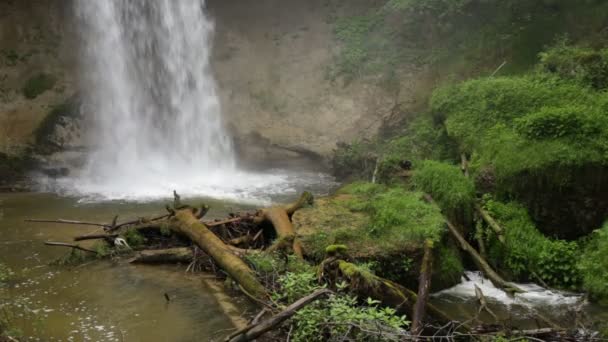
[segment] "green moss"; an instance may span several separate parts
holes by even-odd
[[[427,160],[418,165],[414,174],[413,179],[416,188],[431,195],[441,208],[445,212],[451,217],[463,216],[470,217],[472,213],[473,206],[475,198],[475,187],[473,181],[469,178],[465,177],[459,167],[452,165],[431,160]]]
[[[436,206],[431,205],[422,200],[422,193],[410,192],[400,188],[388,189],[382,186],[359,183],[342,189],[342,194],[332,198],[316,201],[314,207],[301,210],[294,220],[306,250],[320,260],[324,258],[326,247],[332,245],[348,245],[349,255],[356,257],[374,256],[378,258],[403,254],[421,247],[425,239],[439,240],[444,231],[443,217]]]
[[[56,78],[50,74],[40,73],[27,80],[22,89],[23,95],[28,99],[33,99],[40,95],[46,91],[52,89],[56,83]]]
[[[283,268],[283,263],[277,256],[273,254],[261,253],[249,253],[244,256],[245,259],[250,265],[257,273],[271,273],[279,270]]]
[[[604,224],[602,228],[595,231],[585,245],[581,256],[577,266],[582,275],[583,284],[583,288],[588,291],[592,298],[607,306],[608,304],[608,224]]]
[[[326,247],[325,251],[328,256],[331,256],[342,255],[346,253],[348,249],[349,248],[345,245],[337,244],[339,245],[330,245]]]
[[[531,280],[536,281],[538,277],[551,286],[573,289],[577,289],[582,281],[576,266],[579,254],[579,247],[576,242],[572,242],[547,238],[537,229],[524,208],[516,203],[507,204],[487,199],[486,208],[505,231],[505,244],[500,243],[496,238],[490,237],[490,254],[492,262],[502,270],[508,270],[514,278],[521,280]]]

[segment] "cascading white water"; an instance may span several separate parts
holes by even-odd
[[[95,116],[91,136],[93,149],[81,174],[64,182],[63,186],[79,194],[107,199],[150,199],[170,195],[172,189],[185,194],[237,199],[251,199],[252,194],[261,189],[266,193],[287,190],[292,181],[287,174],[269,176],[242,172],[237,170],[231,141],[222,123],[221,111],[210,63],[210,51],[212,43],[213,23],[206,14],[204,0],[76,0],[76,5],[83,47],[81,72],[84,89],[85,113]]]

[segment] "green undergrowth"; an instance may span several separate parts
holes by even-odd
[[[470,169],[482,190],[494,192],[502,198],[515,198],[527,206],[534,219],[546,233],[572,239],[582,236],[600,225],[608,213],[608,178],[606,171],[608,167],[608,116],[604,115],[608,107],[608,93],[593,87],[594,79],[589,79],[586,72],[581,72],[582,77],[573,74],[572,78],[559,78],[559,68],[554,71],[541,71],[522,76],[481,78],[442,88],[434,92],[430,105],[435,119],[444,122],[448,135],[458,143],[459,149],[470,156]],[[562,203],[556,203],[555,198],[563,198]]]
[[[33,99],[37,97],[46,91],[53,88],[57,80],[54,76],[44,73],[40,73],[32,77],[27,80],[22,89],[23,95],[28,99]]]
[[[489,199],[486,199],[485,207],[505,231],[505,245],[501,244],[493,235],[491,231],[487,232],[490,249],[489,254],[492,261],[499,269],[509,272],[512,278],[520,280],[542,281],[550,286],[573,290],[581,288],[581,275],[577,267],[577,263],[580,253],[580,247],[577,242],[567,241],[548,238],[537,229],[524,207],[516,203],[503,203]]]
[[[376,178],[379,182],[388,183],[395,181],[395,176],[408,167],[404,163],[410,164],[414,167],[423,161],[429,159],[449,161],[455,161],[456,152],[455,145],[449,138],[445,129],[441,124],[435,122],[429,115],[417,115],[401,129],[394,133],[392,137],[363,142],[358,140],[350,144],[342,144],[334,151],[333,170],[338,177],[343,178],[365,179],[370,180],[377,166]]]
[[[592,298],[599,301],[603,305],[608,306],[608,224],[604,224],[602,228],[593,232],[584,245],[585,247],[578,263],[578,268],[582,274],[583,288],[588,291]]]
[[[331,294],[328,300],[315,301],[297,312],[292,319],[293,329],[293,341],[311,341],[315,340],[334,341],[341,341],[346,338],[350,341],[384,341],[383,336],[388,333],[403,334],[409,323],[405,316],[399,316],[393,308],[380,307],[378,301],[369,299],[362,301],[355,297],[347,294],[347,284],[339,284],[337,293]],[[279,288],[273,295],[274,298],[288,304],[321,288],[317,280],[317,274],[309,271],[296,273],[288,272],[278,278]]]

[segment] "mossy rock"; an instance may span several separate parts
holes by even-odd
[[[53,106],[49,112],[34,132],[36,153],[45,154],[49,154],[61,150],[61,146],[58,145],[53,138],[58,125],[65,125],[65,123],[73,119],[77,119],[81,114],[79,110],[79,101],[77,96],[73,96],[61,104]]]
[[[437,242],[439,250],[444,232],[444,220],[438,209],[424,202],[419,192],[411,192],[398,188],[391,189],[367,183],[356,183],[339,190],[335,196],[316,199],[312,206],[298,210],[292,217],[293,223],[304,249],[308,256],[318,262],[322,260],[329,254],[345,250],[346,255],[356,263],[372,265],[372,271],[382,277],[410,287],[416,287],[426,238],[431,238]],[[462,267],[458,253],[452,255],[445,266],[439,259],[436,263],[436,269],[446,272],[446,277],[437,277],[437,285],[441,289],[459,282]]]
[[[32,77],[27,80],[22,89],[23,95],[28,99],[34,99],[43,93],[51,89],[55,86],[57,80],[54,76],[44,73],[40,73]]]

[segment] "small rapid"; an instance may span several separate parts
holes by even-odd
[[[515,326],[525,328],[537,328],[536,317],[540,314],[565,327],[575,328],[575,321],[585,321],[585,316],[599,311],[594,305],[588,302],[582,294],[553,289],[547,289],[533,283],[517,283],[516,285],[526,292],[519,294],[511,295],[493,285],[491,281],[483,276],[480,272],[466,271],[460,283],[450,288],[431,294],[432,302],[439,307],[460,317],[464,320],[477,318],[486,323],[497,323],[494,318],[484,312],[480,314],[478,301],[475,291],[476,286],[481,290],[489,307],[497,316],[500,321],[509,321]],[[596,321],[595,318],[586,321]]]

